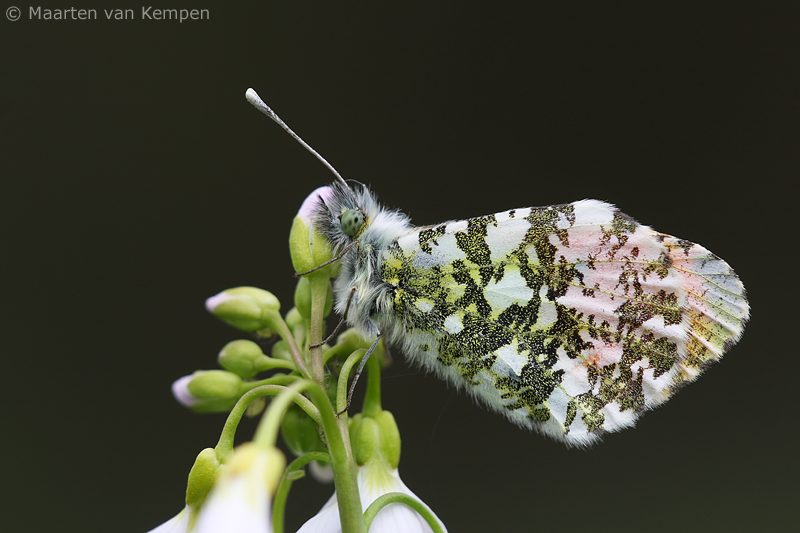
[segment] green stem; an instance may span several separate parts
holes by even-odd
[[[288,385],[297,381],[302,378],[295,375],[277,374],[264,379],[255,381],[244,381],[242,384],[242,388],[248,390],[248,391],[264,385]]]
[[[295,472],[302,475],[302,469],[309,463],[314,460],[330,463],[330,458],[327,453],[319,452],[310,452],[295,459],[286,469],[273,499],[272,516],[273,533],[283,533],[284,527],[285,507],[289,492],[293,483],[299,476],[292,475]]]
[[[364,513],[364,520],[367,531],[372,523],[375,517],[382,508],[391,503],[398,503],[406,505],[421,515],[430,526],[434,533],[446,533],[441,523],[429,508],[419,500],[403,493],[397,492],[392,492],[381,495],[373,502]]]
[[[301,351],[299,348],[294,336],[286,323],[278,312],[273,312],[264,317],[268,326],[277,332],[288,344],[295,365],[302,375],[306,377],[311,378]]]
[[[270,385],[262,387],[272,392],[279,391],[280,395],[273,401],[260,423],[253,440],[261,444],[274,445],[283,415],[290,402],[295,401],[303,408],[300,392],[306,390],[318,412],[315,419],[323,428],[329,452],[330,460],[333,471],[341,522],[342,530],[351,533],[366,533],[364,526],[355,463],[350,445],[346,416],[337,417],[324,389],[314,381],[303,380],[286,387]],[[227,422],[223,432],[232,453],[233,432],[246,406],[240,408],[240,404],[247,398],[249,403],[261,389],[255,389],[245,395],[234,409],[237,413],[231,430]],[[223,437],[217,447],[223,449]],[[232,410],[230,420],[235,416]]]
[[[362,411],[364,416],[373,417],[377,416],[382,410],[381,397],[381,367],[379,358],[372,354],[367,363],[368,374],[366,395],[364,399]]]
[[[256,369],[260,372],[276,369],[286,369],[296,371],[295,364],[291,361],[266,356],[263,358],[258,360]]]
[[[337,344],[333,346],[329,349],[323,354],[323,364],[327,364],[330,359],[337,356],[342,355],[347,352],[352,351],[352,347],[347,343],[342,344]]]
[[[365,349],[358,349],[351,353],[343,365],[340,372],[337,384],[337,402],[336,404],[337,412],[341,412],[345,410],[347,406],[347,397],[349,389],[349,377],[352,370],[363,358],[367,350]]]
[[[316,385],[308,388],[308,393],[312,400],[319,410],[326,439],[332,466],[342,529],[344,533],[366,533],[362,513],[355,463],[349,439],[349,434],[346,414],[338,418],[325,391],[321,386]]]
[[[309,280],[311,287],[311,310],[309,340],[309,344],[314,345],[322,342],[324,331],[324,319],[323,314],[328,290],[329,280],[327,273],[316,273],[309,276]],[[322,352],[322,347],[309,348],[310,371],[313,377],[319,384],[323,385],[324,371]]]
[[[309,400],[299,393],[311,387],[314,383],[310,381],[304,380],[295,383],[287,387],[281,387],[281,391],[272,401],[269,407],[260,421],[253,439],[254,442],[270,447],[274,447],[277,441],[277,437],[284,414],[293,401],[302,407],[305,402],[310,404]],[[319,425],[321,422],[321,418],[318,410],[314,407],[317,412],[317,417],[312,417]]]
[[[241,419],[250,403],[259,397],[280,394],[288,389],[280,385],[263,385],[245,393],[239,400],[230,413],[226,421],[215,449],[218,457],[221,463],[226,463],[233,453],[233,446],[235,433]],[[319,411],[307,398],[300,396],[291,398],[308,414],[318,423],[322,423]]]

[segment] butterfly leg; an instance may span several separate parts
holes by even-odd
[[[333,258],[305,272],[295,273],[295,277],[301,277],[319,270],[340,259],[351,249],[357,245],[359,241],[353,241],[344,248],[340,254]]]
[[[340,416],[349,410],[353,393],[359,377],[371,355],[374,351],[380,339],[380,332],[376,329],[376,337],[374,341],[363,357],[356,372],[348,392],[346,405],[344,409],[336,414]]]

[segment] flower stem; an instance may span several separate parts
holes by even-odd
[[[273,500],[272,517],[272,524],[274,533],[283,533],[284,527],[285,507],[289,492],[294,481],[303,475],[302,469],[309,463],[314,460],[330,463],[330,458],[327,453],[319,452],[310,452],[297,458],[287,467],[281,480]]]
[[[302,354],[298,346],[294,336],[284,320],[277,312],[275,317],[270,317],[271,321],[270,326],[287,342],[295,365],[300,372],[306,377],[311,378]]]
[[[233,455],[233,445],[235,433],[239,423],[242,417],[250,403],[259,397],[279,394],[287,390],[287,387],[271,384],[273,385],[263,385],[249,391],[242,396],[231,411],[226,421],[215,449],[220,462],[225,463]],[[318,423],[322,423],[319,411],[308,399],[299,395],[292,395],[291,399],[295,401],[308,415]]]
[[[280,429],[281,422],[286,411],[293,401],[302,407],[303,404],[310,401],[299,393],[315,385],[315,383],[307,380],[303,380],[295,383],[287,387],[281,387],[281,391],[271,403],[261,420],[254,436],[253,441],[257,443],[272,447],[276,445],[278,433]],[[316,423],[321,423],[321,418],[317,409]]]
[[[282,374],[279,373],[264,379],[255,381],[244,381],[242,385],[243,388],[248,388],[248,391],[264,385],[289,385],[301,379],[299,376]]]
[[[350,444],[347,420],[347,414],[337,417],[324,389],[318,385],[309,387],[308,393],[320,412],[322,422],[332,466],[342,529],[344,533],[366,533],[362,513],[355,462]]]
[[[343,412],[347,407],[347,397],[348,393],[349,377],[353,367],[361,361],[366,352],[366,349],[358,349],[351,353],[347,358],[340,371],[337,387],[336,404],[337,412]]]
[[[367,362],[368,377],[366,394],[364,399],[362,412],[364,416],[375,417],[382,411],[381,396],[381,366],[378,357],[373,354]]]
[[[311,298],[312,296],[309,340],[309,344],[312,345],[318,344],[322,341],[324,332],[324,319],[323,315],[330,277],[325,273],[316,273],[309,276],[309,281],[311,285]],[[323,385],[324,371],[322,353],[322,347],[309,348],[310,373],[319,384]]]
[[[324,387],[324,366],[321,346],[308,350],[308,360],[311,376],[315,382],[314,386],[309,386],[307,393],[319,411],[332,467],[342,530],[347,533],[366,533],[362,512],[355,461],[350,443],[347,414],[338,418]],[[323,340],[325,302],[330,281],[329,268],[307,274],[311,285],[311,310],[309,338],[309,345],[319,344]],[[292,240],[290,236],[290,248]]]
[[[301,392],[306,390],[317,410],[315,419],[323,428],[329,452],[330,461],[333,471],[342,527],[347,533],[365,533],[360,497],[357,482],[357,473],[349,439],[347,416],[337,417],[325,390],[315,382],[303,379],[287,387],[268,385],[249,392],[242,399],[263,389],[268,389],[271,393],[280,392],[269,407],[257,429],[253,441],[258,443],[274,446],[283,416],[290,403],[294,401],[303,407]],[[232,453],[233,432],[246,406],[240,409],[241,400],[235,409],[238,414],[232,430],[228,429],[228,422],[223,434],[228,435]],[[258,396],[253,395],[246,403]]]
[[[382,495],[375,500],[373,502],[364,513],[364,520],[367,531],[372,523],[375,517],[382,508],[391,503],[398,503],[406,505],[421,515],[432,529],[434,533],[446,533],[440,522],[430,509],[420,501],[406,494],[398,492],[391,492]]]

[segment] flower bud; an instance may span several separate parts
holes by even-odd
[[[225,345],[220,352],[218,356],[218,362],[224,368],[236,374],[245,380],[254,377],[263,367],[267,365],[267,358],[263,353],[260,347],[254,342],[247,340],[236,340]]]
[[[213,486],[220,464],[216,451],[212,448],[205,448],[197,457],[188,478],[186,497],[186,502],[187,506],[194,507],[199,507]]]
[[[379,457],[392,469],[396,469],[399,463],[401,446],[399,430],[392,414],[387,411],[382,411],[373,417],[360,414],[353,417],[349,427],[354,454],[357,465],[361,466]]]
[[[245,416],[249,418],[253,418],[259,415],[263,412],[267,405],[267,397],[262,396],[252,401],[247,407],[245,411]]]
[[[213,488],[207,497],[200,511],[192,531],[196,533],[243,532],[271,532],[271,513],[272,497],[275,493],[285,467],[285,459],[282,453],[274,447],[264,447],[250,442],[241,445],[235,449],[232,457],[221,470]]]
[[[324,359],[326,362],[332,358],[336,357],[343,361],[353,352],[359,349],[369,349],[373,341],[364,339],[354,328],[349,328],[339,335],[334,346],[324,351]],[[371,356],[376,358],[380,362],[382,367],[387,365],[392,361],[387,357],[387,353],[382,339],[380,340]]]
[[[239,287],[226,290],[206,300],[206,307],[208,311],[230,325],[244,331],[257,331],[269,326],[267,317],[280,309],[280,303],[274,295],[267,291],[253,287]]]
[[[318,435],[318,424],[312,419],[298,406],[292,405],[287,410],[284,416],[281,426],[281,434],[284,441],[294,455],[299,456],[312,451],[320,451],[322,448]]]
[[[295,307],[302,317],[309,319],[311,315],[312,298],[311,291],[311,281],[306,277],[301,277],[298,281],[294,296],[294,301]]]
[[[399,430],[396,422],[391,412],[383,410],[374,417],[377,426],[380,440],[379,445],[379,450],[382,456],[392,469],[398,468],[400,458],[401,442]]]
[[[306,198],[293,222],[289,240],[292,262],[296,272],[308,272],[333,258],[328,240],[317,232],[313,223],[313,213],[320,201],[330,198],[334,191],[329,187],[320,187],[314,191]],[[324,271],[327,276],[331,276],[331,269],[328,267],[319,271]]]
[[[333,291],[332,284],[328,283],[326,294],[325,305],[323,311],[323,317],[328,317],[332,311],[333,305]]]
[[[204,502],[215,485],[221,467],[216,451],[212,448],[206,448],[199,453],[188,477],[184,509],[177,515],[170,520],[153,529],[148,533],[186,533],[190,531],[195,531],[195,527]]]
[[[217,412],[230,410],[236,403],[242,394],[242,379],[236,374],[221,370],[210,370],[208,371],[196,371],[191,375],[182,377],[173,383],[172,390],[174,397],[183,405],[192,409],[197,412]]]
[[[304,320],[302,316],[295,306],[287,314],[285,318],[286,323],[290,330],[294,331],[298,327],[304,327]]]
[[[375,421],[371,418],[362,415],[360,419],[353,424],[351,431],[351,441],[356,463],[358,466],[362,466],[372,460],[379,446],[379,441],[380,437],[378,427]]]
[[[312,301],[312,289],[313,285],[310,280],[310,276],[304,276],[299,279],[296,289],[294,298],[295,308],[300,315],[306,319],[310,319],[311,315]],[[323,311],[323,317],[329,316],[332,310],[333,304],[333,291],[331,283],[327,282],[325,300]]]
[[[271,354],[272,358],[285,360],[292,361],[292,355],[287,341],[281,339],[273,345]]]

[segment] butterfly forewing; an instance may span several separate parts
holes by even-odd
[[[726,263],[698,245],[651,231],[602,201],[586,200],[558,206],[520,209],[413,230],[399,238],[382,253],[380,279],[392,288],[394,324],[383,324],[392,339],[403,343],[407,355],[467,390],[515,422],[574,444],[587,444],[606,432],[632,425],[641,412],[666,400],[678,386],[695,378],[706,365],[715,360],[740,337],[749,310],[741,282]]]

